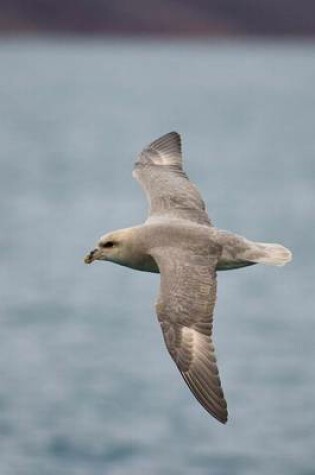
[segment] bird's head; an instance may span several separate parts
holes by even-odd
[[[92,250],[89,254],[84,257],[84,262],[90,265],[93,261],[98,260],[111,261],[119,264],[123,264],[128,257],[130,245],[130,233],[128,229],[126,229],[106,234],[101,237],[98,242],[96,248]]]

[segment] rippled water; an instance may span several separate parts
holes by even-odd
[[[0,341],[0,475],[203,474],[216,475],[314,475],[315,419],[314,215],[315,145],[315,46],[311,44],[181,43],[78,41],[51,41],[41,40],[0,41],[0,148],[1,164],[0,187],[1,232],[0,301],[1,318]],[[147,208],[141,191],[131,176],[135,156],[146,143],[173,128],[183,134],[186,169],[191,178],[198,184],[215,224],[257,240],[282,242],[294,251],[295,261],[284,269],[255,267],[219,275],[219,294],[215,318],[215,340],[223,385],[229,405],[230,421],[223,427],[205,412],[190,395],[164,347],[153,307],[159,278],[102,262],[88,268],[81,259],[103,232],[143,221]]]

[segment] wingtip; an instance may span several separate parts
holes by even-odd
[[[179,139],[181,139],[181,134],[178,132],[174,130],[166,134],[165,135],[165,136],[168,135],[176,137]]]
[[[149,147],[151,148],[158,149],[162,149],[161,152],[164,148],[168,149],[171,148],[175,148],[176,153],[177,152],[181,152],[181,135],[176,131],[172,131],[165,134],[164,134],[152,142],[150,143]]]
[[[203,406],[210,415],[216,419],[216,420],[224,425],[228,422],[228,413],[226,409],[225,410],[221,412],[210,410],[207,407]]]
[[[223,423],[221,424],[226,425],[228,421],[228,414],[227,414],[219,418],[218,416],[217,418],[218,422]]]
[[[221,395],[218,401],[218,395],[214,395],[212,390],[206,394],[206,386],[201,387],[197,377],[193,378],[187,373],[181,371],[183,378],[195,397],[204,409],[213,417],[219,422],[223,424],[226,424],[228,420],[228,415],[227,404],[220,385],[219,390]]]
[[[140,154],[140,158],[137,163],[141,162],[144,156],[147,161],[146,153],[150,153],[150,151],[154,151],[156,155],[154,157],[150,157],[154,164],[161,165],[173,165],[178,167],[182,167],[182,156],[181,137],[179,133],[175,131],[173,131],[165,134],[160,137],[149,144]]]

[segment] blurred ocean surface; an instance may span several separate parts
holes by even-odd
[[[315,320],[314,309],[315,155],[315,43],[236,43],[73,40],[38,39],[0,40],[0,145],[1,163],[0,186],[1,228],[0,306],[1,312],[0,349],[0,475],[122,475],[126,474],[205,475],[315,475]],[[102,233],[141,222],[146,214],[145,197],[131,174],[136,155],[148,142],[173,129],[182,133],[186,170],[201,191],[216,225],[257,240],[283,243],[293,250],[296,259],[285,268],[256,267],[219,274],[219,293],[215,316],[215,341],[222,380],[229,407],[230,421],[223,427],[207,414],[192,397],[166,351],[153,308],[160,278],[102,262],[86,267],[81,260]]]

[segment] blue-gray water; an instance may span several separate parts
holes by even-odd
[[[0,475],[123,475],[127,474],[204,475],[310,475],[315,473],[315,343],[314,287],[315,75],[315,44],[188,43],[47,41],[39,40],[0,41],[0,144],[1,164],[0,187],[1,226],[0,309]],[[166,351],[153,309],[159,278],[102,262],[86,267],[81,259],[103,232],[143,221],[147,209],[142,192],[131,176],[135,156],[145,144],[173,128],[183,134],[185,164],[189,176],[198,184],[215,224],[260,241],[281,242],[293,250],[296,259],[285,268],[255,267],[219,275],[219,293],[215,316],[215,341],[223,385],[229,405],[230,422],[224,427],[211,418],[191,396]]]

